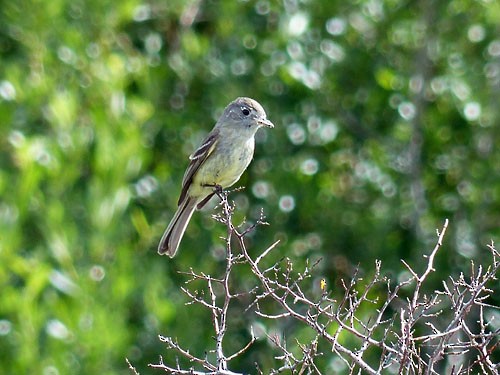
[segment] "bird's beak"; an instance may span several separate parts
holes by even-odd
[[[270,128],[274,128],[274,124],[272,122],[265,118],[260,118],[262,119],[258,119],[258,121],[259,125],[264,126]]]

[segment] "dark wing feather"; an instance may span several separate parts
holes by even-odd
[[[193,177],[199,169],[200,167],[214,150],[217,142],[218,136],[218,131],[214,130],[208,135],[202,143],[200,147],[189,157],[190,163],[183,177],[181,193],[178,202],[178,206],[185,198],[192,181]]]

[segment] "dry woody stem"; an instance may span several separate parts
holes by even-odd
[[[408,274],[406,279],[394,282],[383,275],[381,261],[375,261],[371,276],[366,280],[360,276],[361,272],[358,268],[350,280],[342,280],[339,290],[329,290],[321,280],[321,294],[310,289],[311,279],[317,278],[317,263],[306,262],[301,271],[296,271],[294,261],[286,257],[274,263],[268,261],[275,250],[280,249],[280,242],[274,242],[257,256],[252,256],[246,246],[245,237],[260,225],[267,224],[263,215],[256,223],[243,229],[233,224],[234,203],[229,201],[227,192],[220,191],[220,212],[213,217],[226,228],[225,246],[226,254],[225,265],[217,278],[192,269],[184,273],[188,280],[181,288],[189,300],[188,304],[197,304],[211,312],[215,346],[195,355],[188,349],[189,343],[180,344],[173,336],[159,336],[167,350],[177,353],[176,363],[166,364],[161,356],[159,362],[149,366],[169,374],[237,374],[241,372],[231,369],[231,362],[245,356],[252,348],[257,340],[268,340],[276,367],[265,370],[256,362],[256,373],[326,374],[332,370],[319,367],[320,358],[331,358],[349,374],[380,374],[389,372],[400,374],[439,374],[445,372],[453,374],[467,374],[474,373],[495,374],[499,373],[498,350],[500,329],[498,321],[499,307],[489,304],[497,278],[500,256],[493,243],[487,246],[492,257],[489,265],[477,265],[472,261],[467,275],[449,276],[442,281],[442,288],[431,293],[424,292],[429,276],[435,272],[435,256],[441,249],[449,223],[447,219],[437,234],[436,244],[430,254],[423,256],[424,271],[420,272],[403,260],[403,264]],[[231,353],[226,353],[224,344],[233,325],[242,323],[230,320],[232,307],[240,296],[246,296],[245,319],[249,322],[260,321],[268,325],[279,321],[295,328],[305,326],[315,334],[306,343],[286,336],[286,332],[264,333],[264,337],[257,337],[253,325],[249,324],[250,340],[239,349]],[[231,282],[233,274],[245,266],[254,278],[250,291]],[[371,298],[379,288],[385,289],[384,298]],[[201,289],[192,287],[193,283],[201,280],[205,286]]]

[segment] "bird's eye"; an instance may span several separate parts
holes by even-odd
[[[241,109],[244,116],[248,116],[250,114],[250,110],[246,107],[242,107]]]

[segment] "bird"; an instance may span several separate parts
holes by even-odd
[[[255,145],[254,135],[260,127],[274,128],[274,124],[268,119],[265,110],[256,100],[246,97],[239,97],[227,105],[214,127],[193,153],[189,157],[190,162],[184,174],[177,209],[159,243],[158,252],[161,256],[165,254],[172,258],[176,255],[182,238],[189,222],[195,210],[200,209],[210,200],[217,190],[229,187],[236,183],[249,165],[253,157]]]

